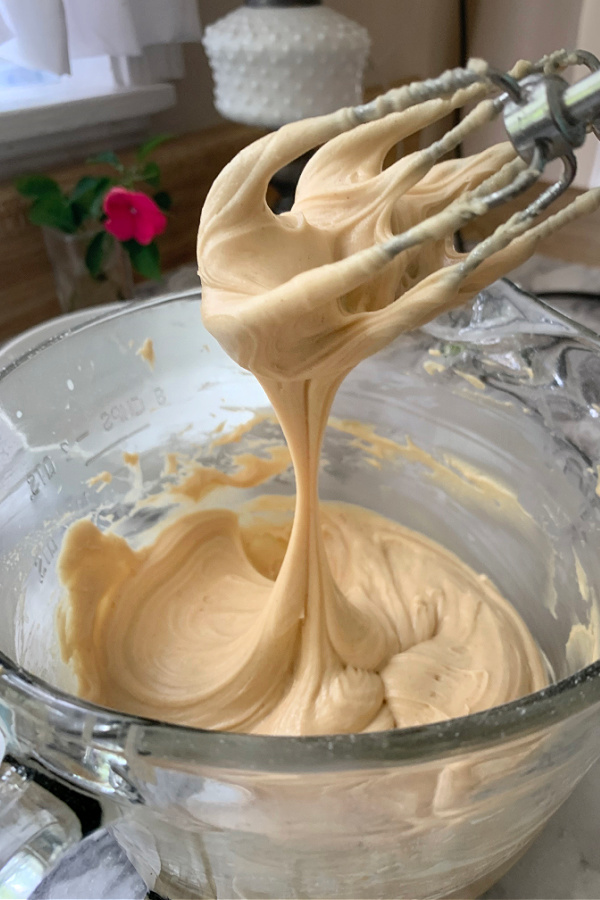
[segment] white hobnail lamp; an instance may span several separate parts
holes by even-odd
[[[245,4],[205,29],[203,43],[213,72],[215,107],[226,119],[272,129],[298,119],[327,113],[341,107],[355,105],[362,100],[363,75],[370,47],[370,38],[366,29],[343,15],[321,4],[320,0],[246,0]]]

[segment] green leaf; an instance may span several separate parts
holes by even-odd
[[[161,134],[151,138],[143,144],[140,147],[137,152],[137,157],[139,161],[145,160],[158,146],[167,141],[172,139],[173,135],[169,134]]]
[[[88,218],[92,218],[96,219],[100,217],[102,210],[102,205],[104,197],[111,184],[111,179],[105,176],[84,176],[76,185],[69,198],[76,209],[74,210],[75,218],[80,217],[80,222]]]
[[[160,257],[158,247],[155,241],[147,245],[142,245],[133,239],[122,243],[130,257],[132,265],[137,272],[146,278],[154,280],[159,279],[161,274],[160,263]]]
[[[110,165],[117,169],[119,172],[123,172],[124,167],[119,158],[114,151],[103,151],[87,159],[87,162],[91,164],[96,163],[105,163]]]
[[[76,230],[78,229],[87,217],[87,212],[86,208],[82,205],[78,203],[71,203],[70,206],[71,213]]]
[[[61,191],[57,182],[47,176],[41,175],[30,175],[18,178],[15,182],[16,189],[25,197],[36,198],[50,194],[60,195]]]
[[[100,184],[105,185],[109,180],[104,176],[90,176],[86,175],[79,180],[73,189],[70,195],[70,198],[73,203],[84,198],[88,195],[95,194]]]
[[[105,176],[100,177],[91,175],[86,175],[79,180],[71,192],[70,201],[75,223],[78,228],[88,218],[97,218],[99,214],[95,202],[99,194],[101,199],[109,183],[110,185],[110,179]]]
[[[29,219],[33,224],[53,228],[68,233],[74,233],[78,228],[68,199],[60,194],[48,194],[35,200],[28,213]]]
[[[160,184],[160,169],[156,162],[150,161],[145,165],[140,174],[141,179],[153,187],[158,188]]]
[[[113,245],[113,236],[104,230],[99,232],[93,237],[88,246],[85,257],[85,263],[92,277],[98,280],[102,272],[103,265]]]
[[[168,211],[172,205],[172,199],[169,193],[165,191],[160,191],[155,194],[153,198],[159,208],[164,211]]]
[[[103,202],[107,192],[113,183],[110,179],[106,179],[106,183],[101,187],[100,186],[91,203],[89,209],[89,213],[90,217],[96,219],[100,218],[103,212]]]

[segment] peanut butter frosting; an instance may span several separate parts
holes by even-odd
[[[422,724],[475,712],[541,688],[547,680],[538,649],[518,614],[490,583],[443,548],[372,511],[347,505],[318,503],[318,472],[321,443],[336,390],[351,368],[402,333],[471,298],[483,286],[526,259],[536,240],[529,233],[506,245],[500,233],[497,252],[476,268],[468,266],[453,246],[454,212],[477,205],[472,191],[512,163],[513,149],[503,144],[466,159],[432,163],[431,149],[415,152],[384,169],[384,158],[394,144],[447,114],[466,99],[461,90],[449,101],[430,101],[358,127],[352,109],[286,126],[243,150],[216,180],[203,209],[198,238],[198,263],[203,285],[202,320],[230,356],[258,378],[273,406],[288,444],[296,480],[295,506],[284,515],[268,499],[241,516],[227,509],[199,509],[170,522],[151,545],[134,550],[124,539],[83,519],[70,528],[60,557],[60,574],[67,591],[60,624],[63,655],[73,663],[83,697],[121,710],[206,728],[295,735],[364,731]],[[267,183],[276,170],[315,146],[320,146],[301,175],[292,211],[276,216],[265,201]],[[398,234],[416,238],[401,254],[393,251]],[[206,496],[206,476],[201,476],[196,497]],[[263,459],[258,477],[264,481],[268,467]],[[248,486],[253,478],[241,474],[238,484]]]

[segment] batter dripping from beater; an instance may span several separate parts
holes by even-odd
[[[413,154],[382,171],[383,160],[391,145],[440,118],[478,92],[476,87],[460,91],[449,101],[433,100],[358,127],[349,110],[285,127],[244,150],[216,180],[203,211],[198,240],[204,323],[230,355],[258,378],[273,404],[291,452],[298,490],[292,526],[274,534],[261,524],[242,529],[235,514],[225,510],[207,510],[183,516],[165,529],[154,544],[135,553],[123,539],[82,520],[70,529],[61,555],[60,574],[68,590],[62,625],[63,653],[74,665],[83,697],[129,712],[206,728],[287,734],[350,732],[420,724],[478,711],[541,688],[547,680],[536,644],[516,612],[488,582],[442,548],[366,510],[344,505],[319,505],[317,481],[321,442],[335,392],[349,370],[401,333],[462,302],[528,257],[543,229],[523,234],[507,246],[502,233],[496,236],[498,251],[475,269],[454,251],[451,238],[458,221],[469,217],[485,193],[513,177],[516,164],[510,145],[498,146],[470,159],[435,164],[430,150]],[[268,179],[285,163],[322,143],[302,175],[292,212],[275,217],[264,202]],[[426,229],[431,240],[397,255],[393,237]],[[490,113],[484,102],[474,111],[483,121]]]

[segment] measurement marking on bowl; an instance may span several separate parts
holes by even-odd
[[[50,564],[57,554],[59,547],[57,542],[52,536],[46,543],[42,549],[40,554],[34,557],[34,567],[37,573],[38,579],[40,584],[44,582]]]
[[[57,473],[56,463],[54,459],[50,454],[46,454],[43,458],[25,477],[24,481],[28,484],[30,491],[30,499],[34,500],[54,477]],[[61,451],[69,460],[69,441],[63,440],[59,445]],[[61,489],[59,478],[59,492]]]
[[[85,465],[86,467],[104,455],[112,449],[120,445],[125,441],[149,428],[151,423],[147,423],[139,428],[125,435],[123,435],[113,442],[86,460]]]
[[[146,405],[143,399],[136,395],[129,398],[125,401],[120,401],[116,403],[110,408],[101,412],[100,417],[105,431],[110,431],[117,425],[138,417],[144,413],[146,409]]]
[[[112,406],[101,411],[100,418],[104,431],[110,431],[115,427],[140,416],[146,411],[148,407],[149,399],[144,400],[143,396],[138,395],[134,395],[130,397],[116,402]],[[167,399],[166,394],[163,388],[159,386],[154,386],[152,401],[157,403],[159,407],[167,404]]]
[[[33,500],[56,474],[56,466],[53,459],[50,455],[46,455],[38,465],[27,474],[26,479],[30,489],[30,499]]]

